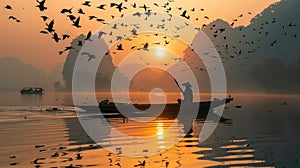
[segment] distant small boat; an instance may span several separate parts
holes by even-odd
[[[23,88],[20,92],[22,94],[43,94],[44,89],[40,87],[27,87]]]

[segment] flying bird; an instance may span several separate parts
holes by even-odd
[[[35,7],[38,7],[40,11],[43,11],[47,9],[47,7],[45,7],[45,4],[46,0],[44,0],[40,1],[36,0],[38,3],[39,4]]]
[[[67,18],[68,16],[71,21],[72,21],[76,19],[77,18],[73,15],[67,15]]]
[[[81,4],[85,6],[91,7],[91,3],[90,5],[91,2],[90,1],[86,1],[83,3]]]
[[[53,34],[53,37],[52,37],[55,41],[56,42],[58,43],[61,39],[59,38],[57,33],[55,31]]]
[[[191,17],[186,15],[187,11],[186,10],[179,16],[181,16],[187,19],[191,19],[189,18]]]
[[[135,3],[131,5],[133,8],[136,8],[136,3]]]
[[[41,34],[48,34],[48,32],[46,31],[40,31]]]
[[[86,40],[92,41],[90,40],[92,39],[90,39],[92,35],[92,33],[93,32],[89,31],[85,39]]]
[[[77,41],[77,46],[82,46],[83,44],[84,43],[80,40]]]
[[[102,4],[96,7],[99,9],[104,10],[106,9],[104,8],[106,5],[106,4]]]
[[[13,16],[9,16],[9,18],[8,19],[16,21],[14,22],[19,22],[17,23],[21,22],[21,21],[17,19],[17,18]]]
[[[122,7],[123,3],[118,4],[116,3],[111,3],[111,6],[109,7],[113,7],[117,8],[120,13],[123,9],[124,9],[126,8]]]
[[[9,5],[7,5],[6,4],[5,9],[12,10],[13,10],[11,6]]]
[[[95,19],[99,22],[102,22],[104,24],[103,22],[106,20],[99,18]]]
[[[132,15],[135,16],[140,17],[141,15],[141,13],[137,12]]]
[[[88,61],[92,61],[91,60],[96,58],[96,56],[91,54],[87,52],[84,52],[80,55],[86,55],[88,57]]]
[[[144,47],[143,45],[143,50],[149,51],[147,50],[149,50],[148,47],[149,49],[149,44],[147,43],[145,43]]]
[[[78,10],[78,14],[85,14],[85,13],[82,8],[79,8]]]
[[[139,8],[143,8],[145,11],[146,12],[149,7],[147,7],[144,3],[144,5],[139,7]]]
[[[89,16],[89,20],[91,20],[97,18],[96,16]]]
[[[122,44],[118,44],[120,45],[117,45],[117,50],[124,50],[122,46]]]
[[[53,20],[49,23],[50,24],[46,23],[47,28],[44,28],[50,33],[51,33],[55,31],[53,28],[54,26],[54,20]]]
[[[205,19],[209,19],[209,17],[208,16],[204,16]]]
[[[72,25],[78,28],[81,28],[81,25],[79,25],[80,21],[80,17],[78,17],[75,21],[74,20]]]
[[[64,39],[70,38],[70,36],[66,34],[63,34],[62,37],[63,37],[62,40],[66,40]]]
[[[63,14],[67,13],[72,14],[72,9],[74,8],[69,8],[71,9],[62,9],[61,12]]]
[[[45,20],[50,19],[46,16],[42,16],[40,17],[44,20],[42,21],[47,21]]]

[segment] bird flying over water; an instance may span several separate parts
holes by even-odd
[[[72,25],[78,28],[81,28],[81,25],[79,25],[80,21],[80,17],[78,17],[75,21],[74,20]]]
[[[57,33],[55,31],[53,34],[53,37],[52,37],[55,41],[56,42],[58,43],[61,39],[59,38]]]
[[[10,5],[6,5],[4,8],[9,10],[13,10],[11,6]]]
[[[187,11],[186,9],[180,16],[181,16],[187,19],[191,19],[189,18],[191,17],[186,15]]]
[[[88,61],[92,61],[91,60],[96,58],[96,56],[91,54],[87,52],[84,52],[80,55],[86,55],[88,57]]]
[[[55,31],[53,28],[54,26],[54,20],[53,20],[48,24],[46,23],[47,28],[44,28],[50,33],[51,33]]]
[[[113,7],[117,8],[120,13],[123,9],[124,9],[126,8],[122,7],[123,3],[118,4],[116,3],[111,3],[111,6],[109,7]]]
[[[107,5],[106,4],[102,4],[97,7],[99,9],[105,10],[105,8],[103,8]]]
[[[36,0],[38,3],[39,4],[35,7],[38,7],[40,11],[43,11],[47,9],[47,7],[45,7],[45,4],[46,0],[44,0],[40,1]]]
[[[90,1],[86,1],[83,3],[81,4],[85,6],[91,7],[91,3],[90,5],[91,2]]]
[[[72,14],[72,9],[74,8],[66,9],[65,8],[61,10],[62,15],[63,14],[67,13]]]

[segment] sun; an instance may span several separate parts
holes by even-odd
[[[162,48],[156,48],[155,50],[156,56],[161,57],[165,56],[165,50]]]

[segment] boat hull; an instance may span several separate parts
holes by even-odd
[[[175,103],[171,104],[166,104],[165,106],[161,104],[152,104],[150,107],[150,104],[130,104],[130,105],[123,103],[111,103],[103,104],[99,103],[99,108],[104,116],[107,118],[116,117],[125,117],[129,118],[140,117],[145,117],[164,118],[173,119],[177,117],[179,113],[179,111],[184,113],[188,113],[193,114],[191,113],[196,113],[197,118],[205,118],[209,112],[210,108],[214,108],[230,102],[234,99],[232,98],[225,98],[227,99],[219,100],[218,99],[211,101],[201,102],[189,104],[179,104]],[[122,113],[118,110],[118,109],[122,109]],[[195,109],[199,109],[196,112]]]

